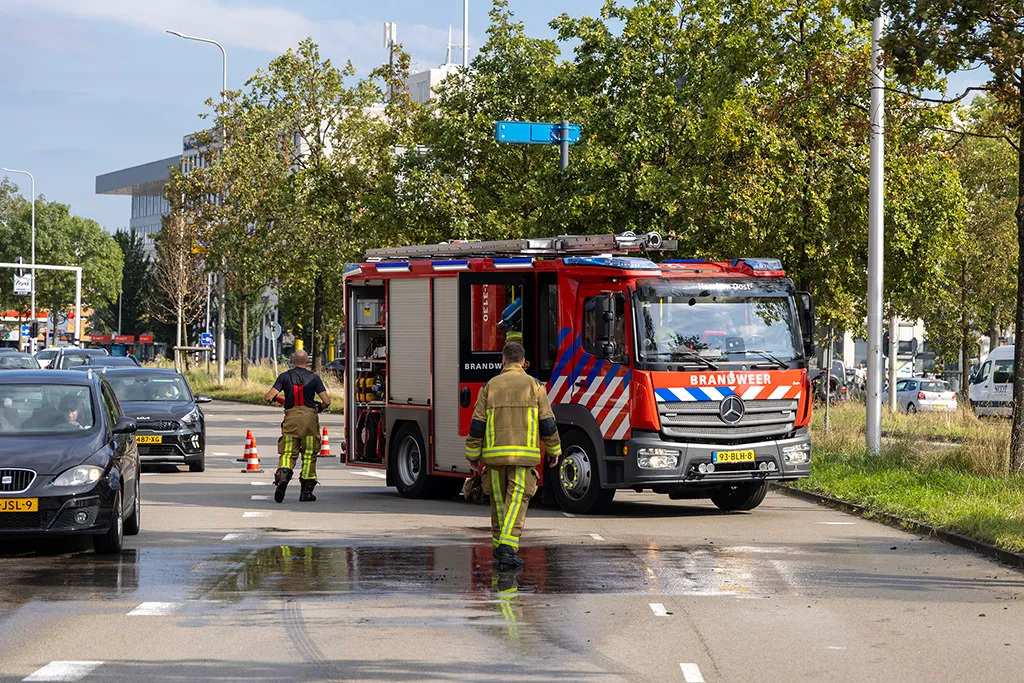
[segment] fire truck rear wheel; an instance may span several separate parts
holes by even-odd
[[[420,498],[428,496],[428,478],[426,452],[419,430],[414,424],[407,423],[398,428],[393,442],[395,446],[389,459],[392,467],[397,490],[404,498]]]
[[[768,482],[762,481],[728,485],[724,486],[710,496],[713,503],[720,509],[724,511],[749,511],[759,506],[764,499],[769,487]]]
[[[552,492],[560,508],[567,512],[575,514],[588,514],[600,512],[610,504],[615,494],[615,489],[602,489],[601,485],[595,447],[583,431],[571,430],[561,433],[562,457],[557,468],[547,468],[544,480],[552,485]]]

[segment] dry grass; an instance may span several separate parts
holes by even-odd
[[[208,394],[216,398],[235,400],[256,404],[263,404],[263,396],[277,379],[272,366],[268,364],[250,365],[247,379],[243,381],[240,375],[240,362],[228,362],[225,368],[225,381],[223,386],[217,385],[216,368],[210,373],[206,373],[205,364],[187,369],[186,374],[194,393]],[[327,373],[321,375],[332,400],[331,413],[343,413],[343,385]],[[165,361],[157,366],[173,367],[172,363]],[[288,366],[279,366],[279,371],[283,371]]]

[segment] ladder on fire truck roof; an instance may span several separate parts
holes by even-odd
[[[381,261],[390,259],[510,256],[544,256],[620,254],[642,251],[675,251],[678,247],[676,240],[666,240],[657,232],[637,234],[628,232],[619,234],[591,235],[566,235],[548,238],[533,238],[510,240],[482,241],[470,241],[376,249],[371,249],[366,252],[367,261]]]

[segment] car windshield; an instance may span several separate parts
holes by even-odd
[[[792,295],[783,285],[775,283],[761,285],[739,282],[693,282],[660,279],[639,281],[637,293],[639,357],[648,363],[663,364],[672,363],[700,365],[713,369],[724,362],[783,367],[788,363],[803,357],[800,330]]]
[[[38,360],[52,360],[57,354],[57,350],[43,350],[36,353],[35,356]]]
[[[33,357],[26,355],[0,354],[0,369],[38,369],[39,365]]]
[[[921,381],[921,391],[926,392],[951,392],[952,390],[948,382],[944,381]]]
[[[151,376],[137,375],[113,376],[108,374],[107,378],[120,402],[126,402],[192,401],[192,396],[183,378],[173,375]]]
[[[15,435],[72,433],[92,429],[95,423],[89,387],[72,385],[24,384],[11,384],[0,387],[0,435],[6,436]]]

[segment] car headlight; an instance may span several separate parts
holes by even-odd
[[[200,417],[200,413],[198,408],[199,407],[195,408],[182,418],[182,422],[187,425],[192,426],[196,425],[199,421]]]
[[[80,486],[95,483],[103,476],[103,469],[96,466],[78,466],[67,470],[54,479],[52,483],[55,486]]]
[[[678,466],[680,451],[660,448],[642,448],[637,451],[637,462],[639,467],[650,469],[670,469]]]

